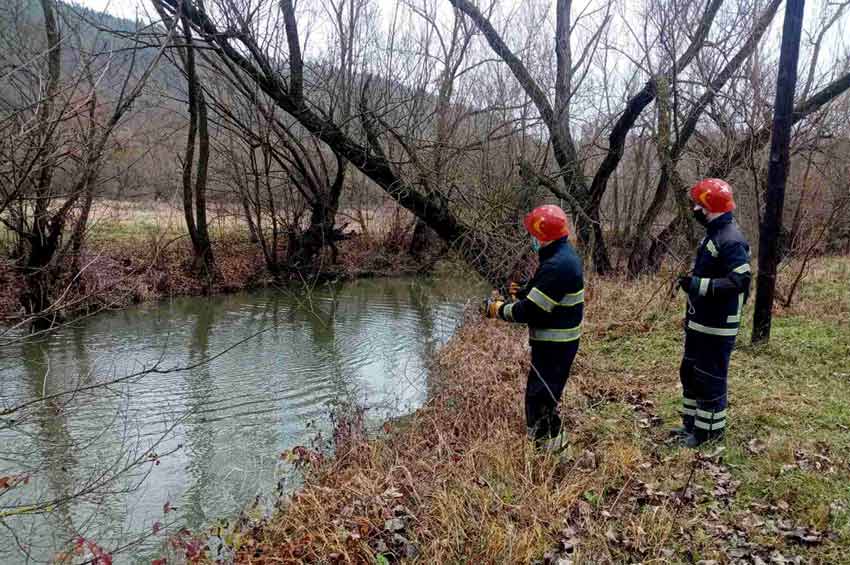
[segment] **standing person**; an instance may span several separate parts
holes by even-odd
[[[511,282],[512,293],[516,293],[518,301],[506,303],[498,299],[491,299],[485,304],[488,317],[528,325],[531,350],[531,367],[528,377],[525,399],[526,419],[529,437],[542,448],[556,450],[564,447],[565,441],[558,406],[574,359],[578,349],[583,315],[584,290],[581,260],[568,240],[569,230],[567,216],[559,206],[545,205],[534,209],[525,217],[524,225],[532,237],[532,246],[539,254],[539,265],[531,281],[521,291]]]
[[[698,248],[692,274],[679,277],[679,285],[687,295],[687,311],[685,321],[685,343],[680,375],[683,388],[683,427],[673,431],[681,436],[688,447],[696,447],[710,440],[722,438],[727,425],[727,381],[729,362],[739,328],[743,306],[748,297],[751,279],[750,249],[732,214],[735,204],[731,187],[721,179],[704,179],[696,184],[690,191],[695,219],[706,228],[706,234]]]

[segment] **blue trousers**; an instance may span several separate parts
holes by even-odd
[[[682,414],[684,427],[701,439],[709,439],[723,434],[727,424],[727,389],[728,371],[731,354],[735,344],[735,337],[715,336],[689,330],[685,331],[685,342],[683,358],[680,368],[680,377],[683,388],[683,399]]]
[[[567,382],[573,361],[578,350],[579,340],[564,343],[531,341],[531,366],[528,377],[525,399],[526,419],[529,432],[535,439],[542,440],[556,436],[560,433],[562,423],[558,411],[558,405]]]

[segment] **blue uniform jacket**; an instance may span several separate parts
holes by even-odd
[[[584,292],[582,265],[581,260],[565,236],[541,248],[539,255],[539,266],[532,279],[519,295],[520,301],[503,305],[499,311],[499,316],[506,321],[528,324],[530,341],[567,342],[578,340],[581,334],[581,324],[583,316]]]
[[[686,327],[690,330],[710,335],[727,336],[737,336],[743,307],[749,295],[751,279],[750,248],[730,211],[708,223],[706,236],[701,242],[695,259],[691,284],[688,294],[688,306],[686,316]]]

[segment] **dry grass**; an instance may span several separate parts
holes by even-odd
[[[413,415],[388,424],[381,438],[366,440],[359,434],[339,434],[336,458],[306,465],[306,483],[271,520],[258,525],[249,539],[239,538],[239,562],[383,563],[397,560],[421,563],[692,563],[705,560],[721,563],[848,563],[850,546],[850,407],[850,374],[846,373],[850,344],[846,313],[850,260],[823,259],[803,286],[802,303],[778,314],[772,345],[757,351],[750,347],[746,330],[733,357],[731,384],[731,429],[725,445],[696,452],[678,449],[667,440],[667,428],[677,420],[681,297],[671,298],[663,280],[589,282],[587,329],[562,408],[572,436],[570,450],[560,458],[536,454],[524,438],[522,398],[528,362],[523,329],[471,317],[435,360],[431,401]]]

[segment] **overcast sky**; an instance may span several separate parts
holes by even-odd
[[[839,60],[850,55],[850,13],[846,13],[825,38],[819,64],[828,67],[831,61]],[[141,18],[146,19],[145,14],[153,11],[148,0],[70,0],[100,11],[105,11],[111,14],[129,19]],[[809,34],[804,33],[801,62],[806,61],[806,54],[810,50],[812,37],[811,31],[818,28],[819,13],[824,5],[836,0],[814,0],[806,3],[806,7],[804,27],[809,30]],[[398,5],[399,0],[373,0],[380,12],[385,17],[384,24],[389,25],[390,16]],[[784,9],[784,4],[774,21],[766,40],[768,46],[772,43],[777,46],[781,28]],[[526,0],[503,0],[499,3],[507,8],[502,14],[509,14],[508,21],[522,11],[521,4]],[[451,9],[449,0],[436,4],[442,9],[444,4],[447,16]],[[627,12],[642,3],[630,1],[625,3]],[[311,32],[311,44],[316,45],[318,29]],[[300,0],[308,6],[320,0]],[[585,0],[591,4],[595,2],[603,2],[607,0]],[[829,72],[829,68],[819,68],[820,72]],[[498,23],[494,21],[498,29]]]

